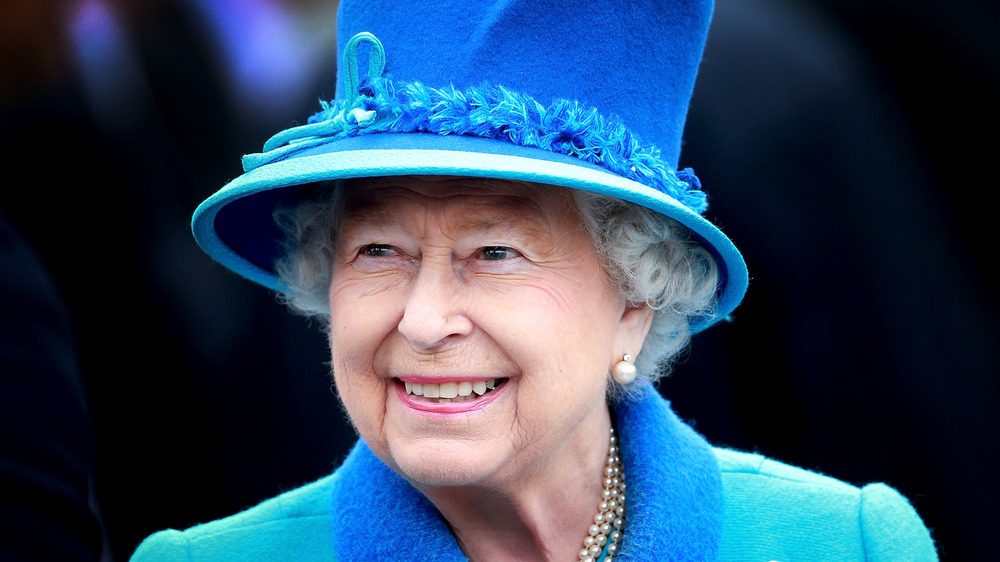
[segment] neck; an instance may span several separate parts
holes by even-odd
[[[540,560],[559,562],[577,559],[583,539],[597,511],[603,488],[603,474],[609,446],[610,415],[605,408],[602,416],[559,450],[549,452],[512,475],[498,474],[489,481],[472,486],[429,488],[417,486],[438,509],[449,524],[461,548],[472,561]]]

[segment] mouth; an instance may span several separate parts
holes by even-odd
[[[406,394],[410,396],[418,396],[431,403],[445,404],[450,403],[458,403],[474,401],[494,391],[505,383],[509,379],[503,378],[494,379],[437,383],[402,381]]]

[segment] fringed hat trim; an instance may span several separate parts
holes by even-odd
[[[528,95],[508,90],[502,86],[488,86],[459,90],[453,87],[432,88],[417,82],[396,82],[386,77],[376,76],[362,80],[357,95],[352,99],[321,102],[322,110],[311,116],[307,125],[291,128],[274,135],[264,144],[264,152],[243,156],[244,171],[287,158],[302,150],[346,138],[379,133],[428,133],[486,138],[574,157],[667,194],[696,213],[701,214],[708,208],[706,193],[702,191],[700,182],[690,168],[676,171],[661,158],[659,150],[654,146],[646,145],[614,116],[604,116],[597,109],[569,100],[559,98],[546,107]]]

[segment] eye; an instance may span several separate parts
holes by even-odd
[[[480,258],[487,261],[497,261],[519,257],[522,255],[519,252],[511,248],[500,246],[492,246],[488,247],[485,247],[480,250]]]
[[[390,257],[396,254],[396,251],[390,246],[386,244],[370,244],[363,247],[360,253],[365,256],[370,257]]]

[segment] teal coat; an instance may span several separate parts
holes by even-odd
[[[625,472],[628,477],[627,524],[619,562],[652,560],[817,561],[915,561],[938,560],[928,531],[906,499],[884,484],[874,484],[859,488],[828,477],[749,454],[712,447],[678,419],[651,386],[616,409]],[[340,468],[329,476],[271,499],[241,513],[183,531],[167,530],[148,537],[135,552],[132,560],[327,560],[331,561],[420,560],[461,561],[466,559],[439,514],[421,494],[376,458],[362,441],[358,443]]]

